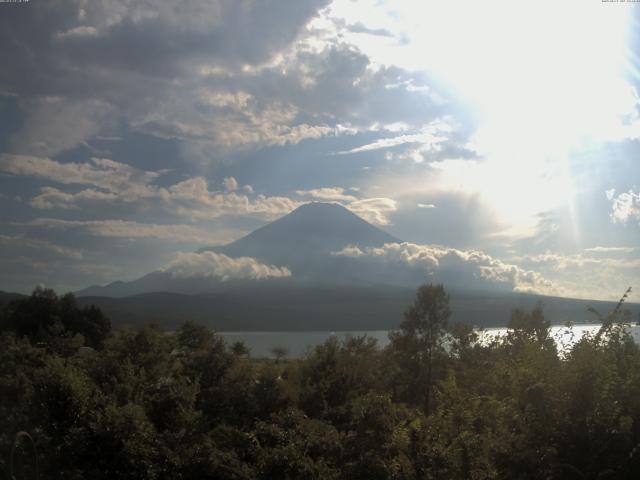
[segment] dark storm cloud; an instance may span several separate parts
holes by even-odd
[[[87,80],[100,80],[100,72],[81,72],[77,68],[105,67],[121,70],[127,75],[133,72],[143,75],[166,75],[174,77],[184,72],[195,60],[209,61],[229,68],[263,62],[294,40],[308,20],[327,4],[328,0],[305,0],[270,2],[255,2],[242,0],[170,2],[152,0],[139,2],[125,1],[94,2],[53,0],[47,2],[35,0],[24,5],[3,5],[0,17],[0,39],[4,47],[0,54],[0,62],[13,68],[1,70],[0,77],[3,87],[15,93],[56,95],[77,92],[92,93],[97,85],[82,85]]]
[[[17,96],[25,128],[13,138],[12,151],[39,154],[54,154],[72,147],[84,139],[113,129],[118,118],[124,118],[134,126],[154,123],[153,112],[158,100],[177,95],[176,91],[195,88],[189,78],[198,77],[200,67],[212,66],[218,69],[235,69],[239,66],[267,61],[299,35],[302,28],[327,1],[261,2],[236,1],[218,2],[130,2],[35,1],[22,5],[3,5],[0,17],[0,63],[11,66],[0,71],[0,92]],[[53,124],[54,119],[61,125],[55,135],[39,126]]]
[[[388,123],[403,122],[415,128],[441,115],[461,110],[432,88],[429,78],[394,67],[372,67],[367,56],[338,38],[324,39],[322,45],[310,47],[306,40],[314,34],[303,27],[328,2],[324,1],[269,2],[126,2],[38,1],[5,9],[0,17],[0,41],[9,47],[0,51],[0,61],[13,67],[0,72],[0,90],[18,96],[22,128],[12,134],[9,151],[46,156],[59,154],[100,136],[123,136],[135,131],[178,142],[179,156],[200,165],[233,159],[237,151],[297,143],[305,139],[350,134]],[[295,39],[303,41],[294,48],[290,47]]]
[[[321,51],[300,49],[283,65],[278,65],[261,71],[260,75],[247,75],[239,77],[213,77],[209,80],[211,87],[243,89],[263,101],[281,100],[296,106],[302,115],[312,116],[327,121],[348,121],[362,126],[376,121],[387,123],[400,121],[421,125],[443,114],[461,112],[460,108],[444,96],[438,98],[430,88],[430,79],[423,75],[391,66],[373,68],[368,57],[353,46],[339,42],[327,44]]]

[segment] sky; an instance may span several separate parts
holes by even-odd
[[[369,252],[353,249],[336,254],[398,259],[419,267],[426,254],[435,270],[454,255],[456,268],[491,281],[496,264],[512,290],[616,301],[630,285],[640,290],[640,4],[596,0],[517,2],[488,1],[328,0],[230,1],[33,0],[20,3],[0,3],[0,264],[0,290],[30,292],[38,283],[63,291],[139,277],[158,268],[174,266],[200,247],[228,243],[310,201],[337,202],[405,242]]]

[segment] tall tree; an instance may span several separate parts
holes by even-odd
[[[434,363],[437,357],[444,352],[443,343],[451,312],[449,305],[449,297],[442,284],[435,285],[429,284],[418,287],[414,302],[406,311],[399,331],[390,333],[392,351],[400,363],[401,368],[411,376],[405,380],[409,390],[409,398],[422,403],[427,414],[431,411],[432,388],[434,380]]]

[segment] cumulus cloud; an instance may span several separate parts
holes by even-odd
[[[634,221],[640,224],[640,192],[636,193],[632,190],[615,195],[615,189],[605,191],[608,200],[611,202],[612,211],[610,216],[614,223],[621,223],[626,224]]]
[[[371,223],[379,225],[390,225],[389,215],[397,210],[397,202],[392,199],[384,197],[380,197],[378,198],[365,198],[357,200],[345,205],[347,208],[357,215],[360,216]]]
[[[230,192],[226,193],[211,191],[206,179],[202,177],[196,177],[173,185],[167,189],[160,189],[158,195],[168,209],[179,215],[185,215],[195,219],[207,219],[216,218],[226,215],[248,215],[266,219],[273,219],[288,213],[302,204],[287,197],[277,196],[267,196],[260,194],[251,198],[247,195]]]
[[[379,225],[388,225],[390,222],[388,216],[397,210],[397,204],[395,200],[386,197],[374,198],[363,198],[350,194],[342,187],[324,187],[308,190],[300,190],[296,191],[297,196],[311,198],[318,201],[332,202],[340,204],[362,218],[371,223]],[[352,189],[353,192],[358,192],[358,189]]]
[[[269,220],[289,213],[305,202],[282,196],[255,195],[252,188],[246,184],[240,193],[238,181],[233,177],[227,177],[222,181],[226,191],[211,190],[207,179],[200,176],[190,178],[166,187],[160,187],[155,183],[161,173],[145,171],[106,158],[94,158],[88,163],[62,163],[49,158],[6,154],[0,156],[0,171],[13,175],[24,175],[64,184],[92,185],[88,188],[71,193],[52,186],[41,187],[39,194],[30,200],[30,204],[37,209],[52,209],[75,210],[108,206],[128,205],[149,211],[154,209],[180,216],[186,216],[194,220],[214,219],[227,215],[247,215]],[[396,211],[397,207],[395,200],[383,197],[363,198],[351,194],[341,187],[322,187],[309,190],[299,190],[295,193],[300,197],[323,201],[338,202],[366,220],[379,225],[389,225],[388,215]]]
[[[372,262],[379,276],[383,277],[399,276],[405,271],[407,280],[414,282],[418,279],[443,282],[454,288],[465,288],[475,290],[501,289],[522,292],[545,294],[561,294],[561,288],[545,278],[538,272],[524,269],[514,264],[508,264],[479,250],[462,250],[433,245],[422,245],[404,242],[405,243],[389,243],[377,248],[362,248],[351,246],[333,254],[334,255],[353,258],[360,262]],[[378,272],[384,272],[383,276]]]
[[[140,4],[126,0],[114,0],[107,4],[77,0],[53,2],[38,6],[38,16],[29,8],[6,10],[0,20],[3,43],[9,42],[21,45],[19,52],[8,49],[2,52],[2,64],[10,64],[21,73],[39,62],[43,65],[40,71],[32,70],[30,83],[21,86],[15,78],[7,73],[0,77],[16,89],[23,91],[38,87],[43,88],[47,76],[53,73],[69,77],[74,66],[81,65],[88,69],[95,65],[101,65],[124,71],[131,70],[139,75],[160,73],[177,75],[189,70],[193,63],[212,63],[222,68],[230,69],[266,62],[297,38],[308,21],[327,4],[329,0],[297,0],[283,1],[273,5],[267,2],[228,2],[196,0],[180,5],[164,0],[153,0]],[[67,63],[59,62],[63,57]]]
[[[238,184],[237,180],[233,177],[225,177],[223,181],[226,190],[229,191],[234,191],[238,189]]]
[[[22,155],[0,154],[0,171],[8,174],[15,175],[29,176],[64,184],[93,185],[107,191],[122,194],[142,195],[148,192],[149,184],[158,178],[160,174],[156,172],[143,171],[126,164],[103,158],[93,158],[87,163],[63,163],[44,157]]]
[[[33,15],[30,7],[9,10],[0,19],[0,41],[9,47],[0,52],[1,63],[12,67],[0,73],[0,89],[20,98],[20,109],[27,119],[11,143],[15,152],[52,156],[99,135],[111,135],[123,123],[129,128],[180,142],[180,151],[185,159],[203,163],[230,158],[229,154],[244,149],[297,144],[303,140],[350,134],[369,129],[373,124],[400,122],[419,126],[451,109],[442,102],[442,94],[436,99],[423,76],[394,67],[372,66],[367,56],[332,32],[324,34],[308,22],[321,16],[330,0],[290,0],[271,4],[267,2],[213,2],[198,0],[181,5],[165,0],[154,0],[141,5],[124,0],[111,1],[107,6],[100,3],[72,0],[39,6],[37,15]],[[344,26],[344,30],[385,36],[388,32],[358,24]]]
[[[84,257],[82,251],[78,249],[64,247],[46,240],[30,238],[23,235],[0,235],[0,244],[3,248],[24,249],[24,248],[41,252],[45,251],[53,254],[57,256],[75,260],[80,260]]]
[[[99,191],[94,189],[87,189],[74,194],[67,193],[52,187],[44,187],[40,190],[40,194],[35,197],[30,201],[30,205],[39,209],[53,209],[78,210],[85,207],[97,206],[97,204],[121,201],[117,194]]]
[[[89,163],[62,163],[48,158],[17,155],[0,155],[0,171],[14,175],[22,175],[49,180],[63,184],[91,185],[93,187],[70,193],[51,186],[42,187],[39,194],[29,202],[34,208],[75,210],[108,206],[128,205],[147,211],[156,209],[163,212],[196,219],[212,219],[227,215],[247,215],[265,219],[273,219],[290,212],[302,203],[286,197],[255,195],[252,188],[244,188],[244,194],[236,193],[238,184],[234,177],[228,177],[223,181],[227,191],[211,191],[207,179],[201,176],[193,177],[166,187],[161,187],[154,183],[161,173],[143,171],[122,163],[107,159],[94,158]]]
[[[170,274],[175,278],[208,278],[218,280],[223,282],[231,280],[259,280],[271,278],[282,278],[291,276],[291,271],[287,268],[264,264],[251,257],[232,258],[220,253],[207,251],[198,253],[190,252],[179,252],[174,259],[161,270]]]
[[[346,193],[344,188],[340,187],[324,187],[308,190],[297,190],[296,194],[303,197],[308,197],[319,200],[326,201],[342,201],[351,202],[356,200],[355,196]]]
[[[78,220],[68,220],[49,218],[38,218],[23,224],[28,226],[61,231],[81,231],[94,236],[112,238],[148,238],[172,241],[199,243],[208,245],[226,243],[233,240],[238,236],[237,232],[231,232],[225,229],[221,231],[217,229],[213,231],[191,225],[177,224],[154,224],[120,220],[119,219],[82,221]]]
[[[593,247],[578,253],[562,253],[549,251],[539,254],[532,254],[513,256],[508,260],[524,268],[533,269],[541,273],[546,278],[562,286],[565,295],[582,298],[590,298],[614,301],[630,286],[636,285],[640,280],[640,259],[635,253],[636,249],[627,247]]]
[[[280,100],[254,101],[251,93],[228,88],[207,88],[208,79],[201,71],[224,72],[235,77],[246,75],[244,69],[270,62],[299,37],[308,22],[329,0],[298,0],[271,5],[263,2],[213,2],[198,0],[179,6],[165,0],[154,0],[142,6],[125,0],[117,0],[105,5],[76,0],[38,6],[38,15],[33,15],[30,7],[7,10],[0,20],[0,42],[11,47],[0,52],[0,62],[11,67],[0,73],[0,90],[19,96],[21,109],[26,121],[11,143],[16,152],[43,155],[54,155],[115,127],[123,120],[136,129],[182,140],[186,152],[198,150],[198,142],[220,148],[254,143],[279,144],[294,143],[304,138],[315,138],[336,131],[332,126],[293,121],[297,109]],[[176,81],[184,86],[175,89]]]

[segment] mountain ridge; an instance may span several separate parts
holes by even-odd
[[[364,247],[378,247],[386,243],[401,242],[397,238],[372,225],[339,204],[318,202],[312,202],[303,205],[284,216],[255,230],[247,235],[227,245],[201,248],[198,252],[211,251],[222,253],[232,257],[248,256],[270,263],[288,263],[295,262],[300,254],[307,256],[312,253],[328,255],[349,245]]]
[[[352,260],[332,255],[347,246],[378,247],[388,243],[401,241],[367,222],[339,204],[334,203],[312,202],[303,205],[286,215],[255,230],[242,238],[225,245],[199,248],[196,253],[213,252],[223,254],[232,258],[249,257],[266,264],[289,268],[292,273],[291,279],[256,280],[247,282],[277,282],[281,284],[317,282],[324,283],[335,282],[348,284],[361,281],[348,275]],[[156,291],[173,291],[177,293],[199,294],[225,287],[224,282],[204,277],[181,279],[174,278],[167,272],[156,270],[130,282],[117,281],[104,286],[91,286],[77,292],[77,296],[113,296],[120,297]]]
[[[404,312],[415,296],[415,289],[396,287],[337,287],[325,286],[290,288],[279,288],[266,284],[243,290],[236,290],[198,295],[190,295],[168,292],[153,292],[121,298],[103,297],[82,297],[77,300],[80,305],[97,305],[111,318],[115,325],[137,326],[153,321],[168,329],[175,329],[186,320],[196,321],[218,331],[352,331],[397,329],[402,319]],[[453,290],[450,294],[452,315],[451,321],[484,327],[506,327],[512,311],[517,308],[529,310],[541,302],[545,316],[552,324],[561,325],[568,321],[576,323],[597,323],[597,318],[587,310],[590,306],[605,314],[616,307],[616,302],[596,301],[511,293],[466,293]],[[626,304],[634,316],[640,315],[640,304]]]

